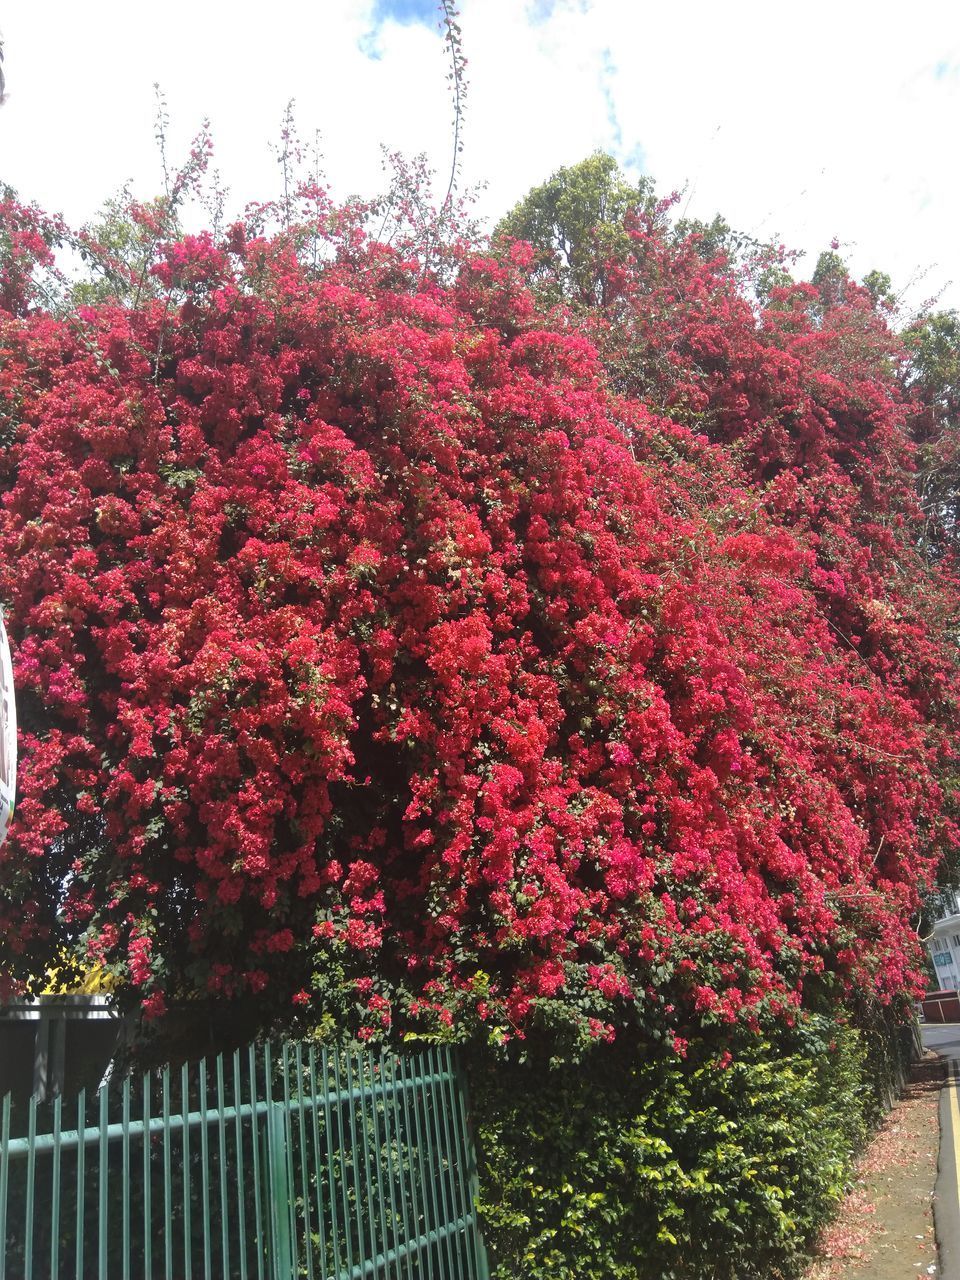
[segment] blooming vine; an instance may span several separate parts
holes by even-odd
[[[682,1043],[693,1027],[785,1016],[831,974],[888,998],[917,982],[911,918],[954,831],[950,816],[956,671],[946,632],[956,589],[911,552],[911,457],[883,322],[854,294],[825,317],[810,287],[785,287],[758,309],[728,267],[661,233],[636,231],[637,258],[620,272],[616,311],[583,323],[540,307],[525,282],[526,246],[497,257],[464,250],[454,280],[434,280],[407,256],[349,232],[317,266],[296,253],[297,232],[187,236],[158,245],[150,290],[63,316],[31,295],[24,254],[49,252],[32,214],[7,203],[4,224],[14,250],[0,276],[0,589],[15,650],[23,766],[17,824],[0,853],[0,915],[7,975],[23,977],[64,944],[109,965],[153,1016],[188,996],[342,1015],[367,1039],[401,1027],[517,1038],[539,1023],[597,1040],[631,1025]]]

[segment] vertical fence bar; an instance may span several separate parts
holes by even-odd
[[[384,1155],[387,1166],[387,1176],[389,1192],[390,1224],[390,1238],[392,1245],[388,1242],[387,1248],[394,1248],[394,1271],[396,1280],[400,1280],[402,1270],[398,1236],[398,1219],[396,1195],[398,1176],[393,1160],[392,1138],[390,1130],[386,1066],[385,1056],[381,1048],[379,1059],[379,1074],[381,1094],[383,1105]]]
[[[349,1206],[348,1177],[346,1159],[346,1145],[344,1139],[344,1129],[343,1112],[344,1100],[342,1095],[339,1051],[334,1047],[333,1054],[334,1080],[337,1099],[338,1134],[341,1172],[341,1192],[343,1199],[343,1218],[348,1270],[352,1279],[354,1268],[351,1217]],[[362,1232],[358,1237],[359,1247],[362,1254]]]
[[[270,1101],[267,1116],[269,1183],[271,1200],[273,1229],[271,1243],[272,1280],[288,1280],[299,1273],[294,1261],[293,1241],[291,1237],[288,1207],[292,1194],[292,1189],[288,1181],[287,1142],[288,1113],[284,1110],[282,1103]]]
[[[447,1094],[444,1077],[446,1068],[444,1059],[446,1045],[431,1049],[431,1055],[436,1064],[435,1080],[434,1084],[435,1118],[438,1140],[438,1162],[441,1167],[441,1182],[447,1222],[452,1226],[460,1217],[458,1201],[454,1179],[455,1171],[452,1155],[447,1109]],[[461,1233],[450,1230],[447,1237],[455,1256],[454,1262],[459,1276],[462,1262],[461,1249]]]
[[[454,1213],[464,1223],[459,1233],[461,1265],[465,1268],[466,1280],[476,1280],[472,1242],[474,1230],[470,1206],[466,1190],[466,1167],[461,1149],[456,1112],[456,1095],[457,1083],[454,1070],[453,1054],[449,1046],[443,1048],[444,1070],[446,1081],[444,1109],[445,1124],[448,1135],[448,1154],[451,1172],[451,1191],[455,1204]]]
[[[215,1073],[217,1097],[219,1172],[221,1227],[221,1274],[225,1277],[230,1276],[229,1220],[229,1210],[227,1180],[228,1171],[227,1160],[225,1108],[226,1104],[224,1081],[224,1066],[222,1054],[218,1054],[215,1063]]]
[[[269,1040],[264,1046],[264,1080],[267,1105],[266,1125],[267,1151],[267,1185],[270,1203],[271,1280],[286,1280],[297,1273],[293,1258],[293,1245],[290,1228],[290,1203],[292,1191],[288,1178],[289,1172],[287,1130],[289,1113],[283,1102],[274,1102],[273,1059]]]
[[[412,1110],[414,1139],[417,1153],[417,1163],[420,1175],[421,1202],[423,1221],[423,1233],[426,1237],[427,1269],[429,1280],[435,1279],[433,1242],[430,1237],[432,1230],[430,1210],[430,1189],[426,1179],[423,1152],[423,1141],[417,1099],[417,1090],[412,1090],[412,1097],[408,1097],[408,1091],[405,1086],[404,1095],[404,1105]],[[401,1059],[401,1072],[406,1087],[407,1080],[406,1063]],[[415,1074],[411,1083],[417,1083]],[[407,1119],[409,1135],[409,1110]],[[411,1155],[411,1171],[413,1166],[413,1159]]]
[[[152,1182],[151,1147],[151,1081],[150,1072],[145,1072],[142,1079],[143,1105],[143,1149],[142,1153],[143,1171],[143,1218],[144,1240],[144,1268],[146,1280],[153,1280],[152,1253],[152,1204],[151,1200]]]
[[[108,1247],[108,1163],[109,1085],[105,1081],[99,1092],[99,1171],[98,1202],[99,1244],[98,1255],[98,1280],[107,1280]]]
[[[377,1275],[376,1261],[379,1251],[377,1244],[375,1207],[372,1194],[372,1181],[370,1171],[370,1156],[368,1136],[368,1120],[366,1096],[364,1086],[365,1055],[348,1055],[348,1082],[351,1074],[350,1059],[354,1058],[357,1070],[356,1081],[351,1090],[351,1115],[355,1105],[353,1097],[354,1090],[359,1093],[359,1114],[364,1166],[364,1200],[367,1208],[368,1228],[370,1244],[370,1261],[374,1269],[372,1274]]]
[[[83,1134],[86,1126],[86,1107],[85,1090],[81,1088],[77,1101],[77,1129],[80,1136],[77,1151],[76,1237],[75,1256],[76,1277],[84,1276],[84,1257],[85,1167],[86,1145]]]
[[[364,1241],[363,1200],[359,1178],[358,1163],[359,1144],[357,1140],[355,1088],[351,1063],[351,1056],[347,1054],[344,1061],[351,1144],[356,1215],[358,1234],[358,1247],[361,1263],[364,1259],[365,1248]]]
[[[171,1166],[172,1160],[172,1140],[170,1120],[171,1109],[169,1066],[164,1066],[162,1074],[163,1161],[164,1183],[164,1248],[165,1280],[174,1280],[173,1267],[173,1225],[172,1180]]]
[[[411,1193],[411,1205],[416,1220],[417,1213],[413,1196],[414,1183],[412,1158],[410,1158],[408,1137],[408,1177],[404,1178],[404,1161],[402,1143],[403,1129],[400,1122],[401,1108],[401,1100],[399,1096],[398,1069],[398,1058],[392,1055],[390,1059],[391,1069],[391,1099],[394,1122],[394,1132],[396,1136],[397,1168],[394,1172],[393,1178],[400,1196],[400,1201],[404,1243],[409,1251],[413,1239],[407,1209],[407,1200],[405,1185],[408,1181]],[[412,1262],[412,1254],[407,1252],[407,1259]],[[418,1248],[417,1254],[418,1260],[421,1252]]]
[[[457,1233],[457,1249],[459,1264],[466,1269],[466,1280],[474,1280],[470,1235],[469,1210],[464,1192],[463,1175],[463,1163],[459,1151],[454,1112],[454,1082],[450,1046],[444,1046],[437,1051],[441,1070],[440,1092],[442,1097],[443,1128],[447,1154],[449,1185],[453,1219],[462,1220],[463,1226]]]
[[[323,1188],[323,1167],[319,1134],[319,1102],[316,1089],[316,1054],[314,1044],[309,1044],[306,1069],[309,1082],[312,1139],[313,1143],[313,1162],[315,1181],[315,1190],[320,1256],[320,1274],[322,1279],[327,1276],[327,1246]],[[339,1261],[334,1257],[333,1264],[335,1271],[339,1271]],[[332,1183],[328,1192],[332,1203]],[[329,1131],[327,1135],[329,1147]]]
[[[3,1096],[2,1115],[0,1122],[0,1192],[0,1280],[6,1280],[6,1255],[7,1211],[9,1176],[9,1163],[8,1149],[10,1129],[11,1095],[8,1093]]]
[[[425,1219],[426,1215],[421,1203],[421,1196],[418,1186],[415,1133],[411,1117],[408,1085],[403,1057],[399,1053],[394,1056],[394,1075],[399,1078],[398,1106],[402,1114],[406,1149],[407,1179],[410,1195],[410,1207],[412,1215],[412,1239],[417,1239],[418,1274],[423,1275],[430,1258],[429,1242],[424,1242],[421,1227],[421,1217]]]
[[[295,1046],[294,1064],[297,1073],[298,1111],[300,1152],[301,1186],[304,1220],[305,1257],[308,1280],[313,1280],[314,1272],[312,1234],[312,1215],[309,1185],[309,1164],[306,1131],[305,1104],[304,1094],[305,1088],[302,1046],[298,1042]],[[318,1187],[320,1170],[318,1161],[315,1168]],[[319,1232],[322,1236],[322,1220],[318,1225]]]
[[[437,1190],[437,1183],[434,1167],[429,1115],[427,1104],[427,1092],[429,1083],[424,1072],[424,1055],[420,1053],[416,1065],[411,1064],[416,1085],[411,1098],[417,1137],[418,1157],[420,1165],[425,1215],[429,1223],[430,1249],[429,1256],[431,1263],[435,1260],[443,1277],[442,1241],[437,1233],[441,1222],[441,1213]]]
[[[373,1054],[369,1052],[364,1056],[369,1071],[370,1087],[370,1122],[374,1155],[374,1168],[378,1207],[382,1233],[382,1252],[384,1256],[384,1275],[388,1275],[389,1267],[387,1257],[390,1247],[390,1231],[388,1224],[383,1185],[383,1169],[384,1155],[380,1140],[380,1128],[377,1109],[376,1066]]]
[[[278,1247],[278,1238],[280,1234],[276,1193],[277,1170],[275,1156],[275,1120],[272,1109],[273,1095],[271,1044],[268,1040],[263,1047],[263,1076],[264,1094],[267,1104],[265,1119],[265,1182],[268,1202],[265,1216],[269,1243],[271,1263],[268,1269],[271,1280],[276,1280],[276,1255]]]
[[[445,1175],[443,1170],[442,1141],[440,1137],[436,1095],[435,1068],[432,1049],[425,1052],[424,1059],[424,1082],[423,1095],[424,1118],[429,1166],[434,1198],[437,1225],[450,1220],[450,1212],[447,1204]],[[454,1268],[451,1234],[446,1231],[438,1245],[438,1254],[442,1248],[446,1256],[445,1274],[453,1274]]]
[[[448,1047],[446,1051],[449,1088],[448,1092],[450,1121],[453,1141],[452,1152],[455,1156],[459,1174],[458,1185],[462,1216],[469,1222],[464,1233],[464,1241],[469,1280],[478,1280],[476,1252],[473,1245],[478,1229],[475,1207],[472,1200],[472,1187],[470,1181],[470,1166],[465,1128],[462,1122],[460,1106],[460,1080],[454,1057]]]
[[[52,1280],[57,1277],[59,1269],[60,1193],[61,1158],[60,1141],[62,1122],[62,1097],[58,1091],[53,1102],[53,1143],[51,1183],[51,1224],[50,1271]],[[5,1250],[5,1238],[0,1230],[0,1250]]]
[[[334,1155],[332,1117],[329,1077],[329,1065],[326,1047],[321,1048],[322,1085],[329,1184],[329,1193],[331,1213],[332,1251],[335,1273],[339,1280],[341,1255],[335,1189]],[[315,1051],[311,1045],[311,1065],[315,1069]],[[348,1261],[348,1265],[352,1271],[352,1262]]]
[[[436,1062],[434,1049],[430,1048],[426,1055],[427,1064],[426,1085],[424,1094],[425,1104],[429,1101],[429,1109],[426,1113],[429,1132],[428,1143],[432,1156],[433,1175],[444,1221],[449,1224],[452,1220],[447,1191],[447,1175],[449,1171],[444,1169],[444,1155],[440,1116],[438,1112],[438,1079],[440,1068]],[[444,1232],[443,1243],[447,1259],[447,1275],[455,1275],[454,1241],[452,1231]]]
[[[36,1134],[36,1121],[37,1099],[33,1094],[28,1101],[28,1146],[25,1205],[24,1271],[24,1280],[33,1280],[33,1225],[35,1196]]]
[[[206,1057],[200,1059],[197,1069],[198,1079],[198,1096],[200,1121],[202,1221],[203,1257],[203,1268],[204,1280],[212,1280],[211,1245],[209,1155],[209,1140],[207,1120],[207,1078]]]
[[[251,1108],[252,1156],[253,1162],[256,1254],[258,1280],[264,1280],[264,1248],[259,1143],[257,1071],[256,1062],[256,1050],[254,1045],[249,1046],[249,1083]]]
[[[183,1180],[182,1198],[183,1214],[184,1275],[185,1280],[192,1280],[192,1212],[190,1187],[189,1076],[188,1064],[184,1063],[181,1068],[181,1106],[183,1127],[182,1136]]]
[[[131,1175],[130,1164],[130,1078],[127,1074],[122,1081],[122,1179],[123,1183],[122,1194],[122,1280],[130,1280],[131,1242],[130,1219],[131,1215],[130,1194]]]
[[[288,1194],[288,1226],[294,1271],[294,1275],[299,1275],[298,1238],[296,1215],[294,1167],[293,1156],[293,1130],[289,1073],[290,1063],[288,1042],[283,1042],[281,1050],[281,1065],[283,1076],[283,1112],[285,1124],[284,1139]],[[309,1248],[309,1238],[307,1242]]]
[[[245,1193],[243,1150],[243,1125],[240,1108],[242,1104],[241,1073],[240,1053],[238,1048],[233,1055],[233,1088],[235,1112],[235,1126],[237,1173],[238,1248],[240,1272],[240,1280],[248,1280],[247,1263],[245,1207],[244,1199]]]

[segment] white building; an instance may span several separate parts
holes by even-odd
[[[944,891],[946,913],[935,924],[932,932],[926,941],[937,978],[937,986],[941,989],[960,989],[960,891]]]

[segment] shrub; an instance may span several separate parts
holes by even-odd
[[[701,1045],[686,1057],[648,1055],[623,1043],[600,1049],[578,1066],[551,1067],[531,1059],[521,1064],[473,1064],[472,1091],[481,1164],[482,1216],[494,1277],[504,1280],[739,1280],[795,1274],[809,1243],[844,1191],[852,1156],[865,1134],[864,1047],[859,1032],[813,1015],[796,1028],[742,1042],[732,1054]]]

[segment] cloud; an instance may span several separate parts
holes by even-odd
[[[620,0],[461,0],[461,23],[470,84],[465,133],[464,182],[486,182],[481,210],[494,219],[554,169],[602,148],[656,177],[660,191],[686,188],[689,215],[710,218],[719,210],[733,225],[805,249],[812,260],[836,233],[844,241],[857,274],[879,266],[901,286],[927,268],[912,297],[934,292],[959,270],[955,221],[960,202],[960,171],[952,163],[954,125],[960,105],[960,7],[947,0],[916,6],[906,24],[897,8],[873,7],[868,23],[859,7],[812,0],[800,11],[749,0],[668,8]],[[109,0],[84,7],[54,0],[48,5],[16,5],[4,19],[9,102],[0,113],[0,176],[30,196],[81,221],[129,177],[143,195],[158,189],[159,167],[153,146],[153,80],[162,83],[171,105],[171,154],[181,154],[203,116],[210,115],[219,166],[238,204],[277,193],[279,175],[267,142],[277,137],[285,101],[294,96],[302,133],[319,126],[328,175],[339,193],[372,192],[381,185],[380,146],[427,153],[440,173],[449,172],[451,144],[447,54],[431,0],[330,0],[312,6],[281,0],[254,12],[223,0],[168,0],[161,11]],[[960,288],[945,297],[960,306]]]

